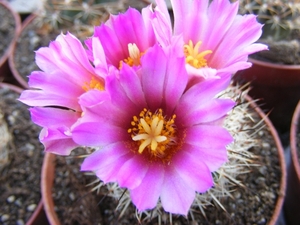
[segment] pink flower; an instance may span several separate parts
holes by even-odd
[[[139,67],[140,63],[140,59],[145,52],[157,42],[154,33],[150,19],[150,6],[142,10],[142,14],[135,9],[129,8],[125,13],[117,15],[111,15],[108,21],[101,25],[102,26],[95,27],[93,38],[97,38],[103,47],[107,63],[119,69],[123,63],[125,63],[133,67]],[[89,56],[92,61],[94,60],[93,51],[94,53],[94,46],[90,38],[85,42],[90,51],[88,51]]]
[[[124,63],[119,72],[115,72],[106,78],[105,92],[93,90],[86,93],[80,97],[80,103],[84,110],[84,114],[72,131],[74,141],[78,144],[97,148],[94,152],[86,158],[81,167],[82,171],[94,171],[103,182],[116,182],[122,187],[129,189],[132,201],[140,211],[154,208],[160,200],[164,210],[171,213],[187,215],[189,209],[195,197],[196,192],[204,193],[214,185],[212,173],[227,161],[226,145],[232,142],[232,138],[228,131],[222,127],[222,122],[227,113],[236,104],[231,100],[214,97],[230,84],[230,73],[220,79],[210,79],[187,88],[188,75],[185,68],[185,58],[174,53],[177,47],[164,50],[159,45],[155,45],[150,48],[141,59],[141,66],[139,72]]]
[[[36,53],[36,63],[42,71],[33,71],[29,77],[29,83],[30,89],[23,91],[19,99],[24,103],[34,107],[31,111],[32,120],[39,125],[43,127],[40,137],[41,142],[45,145],[45,150],[51,152],[63,155],[69,154],[71,150],[78,146],[72,139],[71,134],[71,127],[81,116],[81,107],[78,102],[79,96],[91,89],[104,89],[104,79],[108,69],[105,61],[99,62],[103,57],[101,46],[97,42],[99,41],[93,38],[97,58],[94,62],[95,67],[93,67],[87,56],[86,52],[79,40],[69,33],[66,35],[60,34],[55,41],[51,42],[49,47],[40,48]]]
[[[267,49],[266,45],[254,43],[261,35],[263,26],[256,21],[256,16],[252,15],[244,15],[246,16],[237,15],[239,2],[231,3],[227,0],[213,0],[210,4],[208,0],[171,0],[174,16],[174,29],[172,29],[171,21],[164,0],[156,0],[157,6],[152,16],[152,21],[158,41],[164,46],[168,45],[173,35],[182,35],[184,40],[184,46],[181,47],[185,55],[188,73],[205,79],[220,76],[219,72],[230,73],[234,73],[239,70],[246,69],[252,65],[248,61],[248,55],[259,51]]]

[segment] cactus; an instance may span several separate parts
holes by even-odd
[[[42,6],[39,10],[38,15],[38,24],[41,29],[41,33],[46,33],[54,31],[52,30],[65,31],[70,31],[75,34],[78,38],[83,39],[87,37],[92,35],[94,26],[99,25],[108,19],[109,14],[113,14],[127,10],[128,4],[126,0],[43,0]]]

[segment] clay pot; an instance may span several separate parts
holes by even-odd
[[[48,220],[51,225],[59,225],[61,224],[54,209],[54,202],[52,196],[52,189],[54,180],[55,170],[55,155],[51,153],[46,153],[44,158],[42,170],[41,181],[42,198],[44,203],[44,209],[46,213]]]
[[[20,73],[17,68],[14,56],[15,56],[16,52],[16,49],[18,45],[24,45],[25,48],[27,48],[27,43],[22,43],[22,40],[20,40],[20,37],[22,33],[26,28],[34,19],[37,16],[34,14],[29,15],[22,24],[21,29],[16,39],[16,44],[13,46],[12,51],[9,57],[9,66],[14,78],[17,85],[22,87],[23,88],[27,89],[28,87],[27,79],[23,76]]]
[[[233,78],[237,83],[246,83],[250,82],[251,90],[248,95],[255,99],[261,99],[260,106],[265,112],[270,112],[269,117],[279,132],[284,133],[288,133],[290,130],[291,119],[295,108],[300,97],[300,65],[283,65],[267,62],[265,62],[250,58],[249,60],[253,65],[248,69],[236,73]]]
[[[43,201],[41,200],[38,205],[34,212],[30,218],[26,223],[26,225],[39,225],[44,224],[42,225],[47,225],[49,224],[47,218],[46,214],[45,214]]]
[[[43,203],[42,199],[41,199],[38,204],[34,211],[26,223],[26,225],[41,225],[41,224],[45,225],[49,224],[47,220],[47,218],[44,211]],[[23,89],[17,86],[10,84],[4,83],[0,83],[0,89],[2,89],[4,88],[18,94],[19,95],[23,90]],[[14,190],[12,186],[10,191]],[[26,151],[26,148],[24,148],[24,151]],[[16,192],[12,192],[13,194]],[[30,185],[32,184],[27,184]],[[2,98],[1,100],[3,100]],[[28,136],[27,138],[29,138]],[[36,148],[35,150],[37,150]],[[24,172],[25,174],[25,171]]]
[[[286,219],[289,225],[298,225],[300,220],[299,207],[300,209],[300,172],[299,153],[299,144],[300,122],[299,124],[300,116],[300,101],[299,101],[296,108],[292,118],[290,137],[290,149],[287,162],[288,179],[286,197],[284,207],[285,211]]]
[[[251,102],[251,107],[258,113],[260,118],[264,120],[265,125],[273,138],[277,148],[279,157],[279,161],[281,172],[280,182],[278,185],[280,188],[276,202],[275,208],[273,214],[271,218],[268,222],[269,225],[274,225],[282,222],[282,211],[285,193],[286,187],[286,169],[285,171],[286,166],[285,162],[284,151],[280,140],[276,130],[269,119],[250,97],[246,96],[247,101]],[[42,173],[42,181],[41,185],[43,202],[44,202],[44,207],[48,220],[51,225],[59,225],[61,224],[56,213],[54,209],[54,201],[52,197],[52,189],[54,181],[55,166],[55,162],[56,156],[51,153],[46,153],[43,164]]]
[[[10,72],[9,69],[8,62],[8,58],[12,53],[12,49],[15,43],[16,39],[17,36],[20,31],[21,25],[21,21],[20,17],[9,5],[6,1],[0,1],[0,7],[3,8],[7,9],[14,19],[14,24],[15,28],[14,29],[13,34],[9,34],[15,37],[11,39],[9,44],[8,45],[4,54],[0,56],[0,82],[4,80],[5,78],[9,79]],[[5,38],[8,39],[8,38],[9,37]],[[7,32],[9,31],[4,31]]]

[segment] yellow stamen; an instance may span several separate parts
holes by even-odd
[[[134,116],[131,122],[132,128],[128,129],[128,133],[130,133],[133,141],[139,142],[138,154],[142,154],[147,148],[149,153],[153,156],[159,157],[163,157],[166,155],[166,151],[169,147],[175,143],[175,134],[176,134],[174,121],[176,117],[174,114],[171,119],[167,120],[163,115],[162,109],[159,109],[156,113],[152,113],[146,109],[143,109],[139,115],[140,119],[136,116]]]
[[[103,91],[104,89],[104,83],[103,83],[95,78],[96,77],[92,77],[91,81],[88,83],[89,82],[85,82],[84,86],[82,88],[86,91],[92,90],[93,89],[97,89]]]
[[[124,61],[120,61],[119,69],[123,68],[122,67],[123,62],[124,62],[130,66],[137,66],[141,64],[140,60],[141,56],[145,53],[141,53],[139,49],[136,44],[129,43],[128,46],[128,50],[129,56],[128,58],[123,60]]]
[[[201,41],[197,42],[195,46],[194,45],[192,41],[190,40],[188,45],[184,45],[184,53],[186,57],[186,63],[187,63],[194,67],[198,69],[207,66],[207,61],[204,57],[207,55],[212,53],[212,51],[210,50],[199,52],[199,49],[202,43]]]

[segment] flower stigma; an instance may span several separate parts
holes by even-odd
[[[97,89],[103,91],[104,89],[104,83],[98,80],[94,77],[92,77],[90,82],[89,83],[87,82],[84,83],[84,87],[83,85],[82,87],[86,92],[93,89]]]
[[[119,69],[123,68],[122,67],[123,62],[124,62],[130,66],[136,66],[140,65],[140,60],[141,56],[145,53],[141,53],[139,49],[136,44],[129,43],[128,46],[128,50],[129,56],[128,58],[123,60],[124,61],[120,61]]]
[[[207,61],[205,58],[205,56],[212,53],[212,51],[211,50],[207,50],[200,52],[199,53],[199,49],[202,43],[201,41],[197,42],[195,46],[194,45],[192,41],[190,39],[189,44],[184,45],[184,52],[186,59],[186,63],[198,69],[207,66]]]
[[[130,133],[133,141],[137,142],[139,146],[138,153],[141,154],[147,150],[146,152],[150,153],[150,155],[155,157],[162,158],[169,157],[166,155],[170,154],[170,147],[176,145],[176,136],[175,121],[176,115],[174,114],[170,119],[166,119],[163,115],[163,110],[161,109],[157,110],[157,112],[153,113],[146,109],[143,109],[139,115],[139,119],[137,116],[133,116],[131,123],[132,128],[128,129],[128,133]]]

